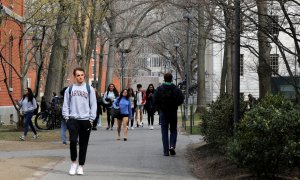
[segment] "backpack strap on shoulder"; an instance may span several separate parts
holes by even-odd
[[[89,106],[91,109],[90,100],[90,91],[91,93],[90,85],[86,84],[86,88],[88,92]]]
[[[69,105],[70,107],[71,95],[73,85],[70,85],[69,88]]]

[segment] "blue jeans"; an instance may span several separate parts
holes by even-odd
[[[169,152],[169,148],[172,147],[175,149],[176,148],[177,134],[177,111],[160,111],[159,113],[161,125],[161,129],[163,146],[163,150],[164,154],[168,154]],[[170,142],[169,144],[168,130],[170,126]],[[170,147],[169,145],[170,143]]]
[[[61,139],[63,143],[66,143],[66,134],[67,126],[65,120],[62,120],[61,123],[61,130],[60,135],[61,133]]]
[[[32,120],[33,115],[33,111],[29,111],[31,112],[26,112],[24,115],[24,136],[27,136],[27,134],[29,130],[29,125],[31,129],[36,136],[37,133],[33,125]]]

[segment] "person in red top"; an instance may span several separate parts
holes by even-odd
[[[135,96],[135,104],[136,114],[135,119],[136,123],[136,127],[142,126],[143,128],[143,120],[142,122],[143,116],[143,112],[142,112],[144,104],[146,103],[146,99],[145,92],[143,92],[142,87],[142,85],[141,84],[137,84],[137,90]],[[140,123],[138,123],[138,114],[140,118]]]

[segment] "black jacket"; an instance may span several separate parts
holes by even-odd
[[[179,106],[183,103],[184,97],[181,91],[178,87],[171,83],[164,83],[164,84],[158,87],[154,95],[154,102],[158,110],[167,111],[177,111],[178,107]]]

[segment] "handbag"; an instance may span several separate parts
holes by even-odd
[[[112,118],[118,118],[120,114],[120,108],[117,104],[117,107],[112,106],[111,110],[111,114]]]

